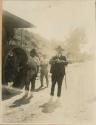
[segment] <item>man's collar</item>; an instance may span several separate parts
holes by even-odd
[[[62,53],[61,55],[57,55],[57,57],[59,57],[63,56]]]

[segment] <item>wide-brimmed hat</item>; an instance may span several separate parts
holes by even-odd
[[[59,46],[54,49],[58,52],[61,52],[65,50],[60,46]]]

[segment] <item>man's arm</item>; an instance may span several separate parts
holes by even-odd
[[[63,56],[59,61],[59,62],[64,64],[67,65],[68,63],[68,62],[65,56]]]
[[[56,57],[54,57],[50,59],[49,64],[54,64],[56,61]]]

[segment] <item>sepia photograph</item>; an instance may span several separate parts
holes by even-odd
[[[2,0],[2,32],[1,34],[2,38],[1,42],[2,44],[1,48],[2,50],[1,55],[2,59],[1,72],[1,83],[0,87],[1,97],[0,123],[5,124],[22,124],[28,124],[26,123],[35,124],[49,124],[76,125],[96,125],[96,0]]]

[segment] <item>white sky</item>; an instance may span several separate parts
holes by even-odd
[[[88,46],[92,46],[94,50],[95,34],[95,9],[94,0],[56,0],[52,0],[46,1],[48,0],[43,1],[37,0],[34,1],[30,0],[4,0],[3,3],[3,8],[16,15],[23,18],[37,26],[34,28],[30,29],[30,30],[40,34],[42,36],[50,40],[53,39],[60,40],[64,40],[68,37],[71,30],[77,27],[82,28],[86,31],[87,41],[88,39]]]

